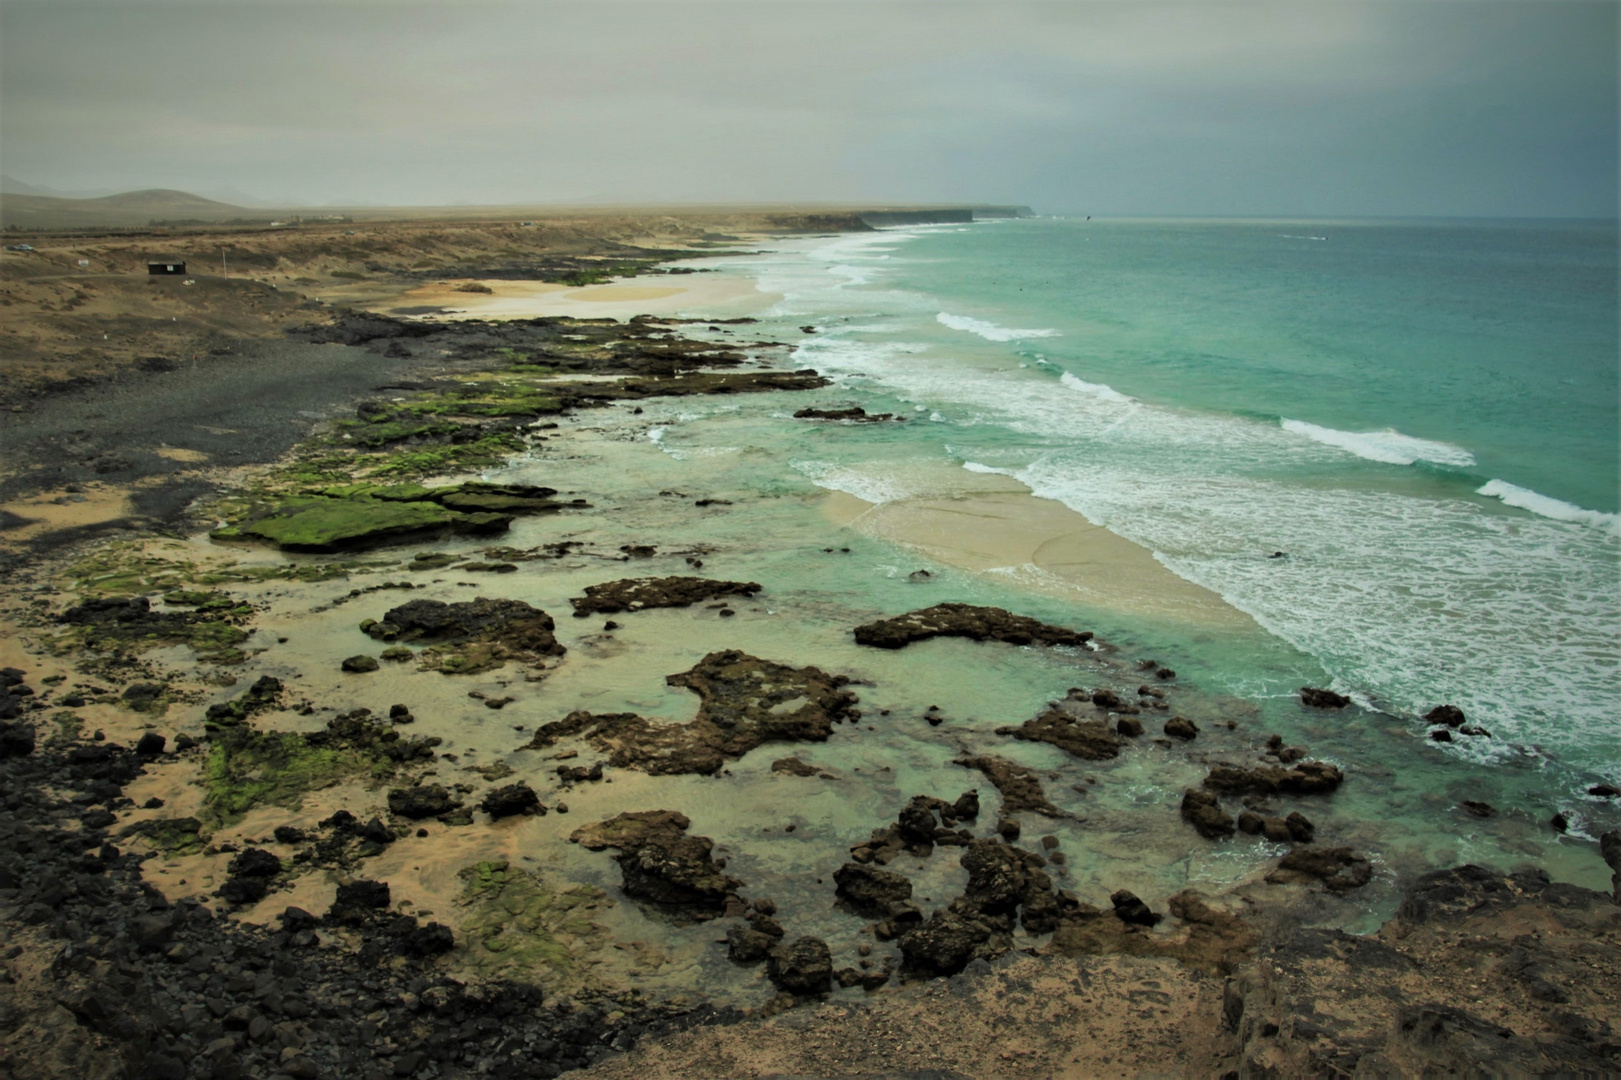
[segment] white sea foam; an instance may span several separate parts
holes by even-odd
[[[1613,532],[1621,532],[1621,515],[1590,510],[1536,492],[1499,479],[1492,479],[1477,490],[1477,494],[1498,498],[1506,504],[1552,520],[1572,522],[1608,529]]]
[[[816,460],[794,460],[789,464],[817,486],[829,490],[844,492],[870,503],[879,504],[903,499],[915,494],[915,489],[900,477],[886,474],[877,468],[863,468]]]
[[[982,474],[990,474],[1012,476],[1016,474],[1017,470],[1008,468],[999,468],[972,461],[964,461],[961,467],[967,471]]]
[[[941,312],[936,315],[936,322],[949,328],[969,332],[992,342],[1008,342],[1027,339],[1058,336],[1058,331],[1050,329],[1019,329],[1003,327],[991,322],[970,317]]]
[[[1451,444],[1409,436],[1393,429],[1370,432],[1348,432],[1291,419],[1283,419],[1280,424],[1284,430],[1345,451],[1368,460],[1391,464],[1410,465],[1420,460],[1450,466],[1467,467],[1475,465],[1475,458],[1469,451]]]
[[[1066,371],[1060,377],[1060,383],[1073,390],[1115,403],[1131,403],[1134,399],[1115,390],[1106,384],[1094,383],[1082,379]]]

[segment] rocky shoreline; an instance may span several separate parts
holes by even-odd
[[[1620,1070],[1621,836],[1608,833],[1600,850],[1618,876],[1614,898],[1525,872],[1441,869],[1407,884],[1400,913],[1372,938],[1310,927],[1310,905],[1364,889],[1376,873],[1367,853],[1339,843],[1320,813],[1347,773],[1276,736],[1198,710],[1168,666],[1127,657],[1092,633],[991,607],[946,602],[847,626],[854,645],[886,655],[946,637],[974,648],[1055,650],[1099,676],[1016,725],[938,733],[951,752],[934,791],[914,791],[825,877],[793,885],[862,929],[850,956],[802,928],[678,805],[659,805],[659,781],[724,785],[754,750],[773,757],[771,777],[837,779],[793,755],[893,720],[848,673],[736,648],[715,649],[663,681],[695,698],[691,720],[582,709],[507,733],[503,759],[486,765],[416,727],[418,704],[328,705],[303,672],[253,675],[277,598],[325,581],[355,584],[310,615],[356,601],[352,625],[375,647],[326,663],[348,680],[496,676],[517,693],[573,662],[552,613],[501,591],[519,569],[602,566],[568,603],[577,619],[613,617],[575,649],[613,656],[618,622],[685,608],[728,621],[772,584],[685,575],[625,575],[625,564],[656,554],[648,543],[500,545],[527,518],[569,518],[594,508],[562,468],[548,486],[460,479],[565,438],[557,423],[657,399],[803,391],[828,385],[815,370],[783,371],[784,345],[747,339],[747,320],[702,325],[707,338],[665,319],[435,323],[348,312],[293,334],[309,345],[362,350],[419,374],[385,384],[266,465],[242,471],[165,524],[190,536],[208,530],[210,559],[161,553],[149,523],[115,545],[62,536],[27,553],[6,617],[51,669],[1,671],[0,925],[6,950],[0,1078],[113,1077],[549,1076],[593,1066],[604,1074],[1046,1076],[1142,1071],[1264,1076],[1508,1069],[1529,1074]],[[1208,844],[1275,844],[1265,877],[1221,896],[1185,889],[1150,903],[1124,888],[1087,899],[1063,883],[1070,857],[1048,823],[1085,821],[1056,803],[1059,776],[1000,755],[1036,743],[1077,769],[1153,758],[1205,776],[1152,814]],[[658,943],[616,939],[602,913],[622,899],[659,926],[713,926],[710,950],[769,985],[746,1009],[592,975],[601,955],[618,950],[639,973],[663,965]],[[479,858],[455,869],[454,909],[427,908],[404,881],[372,868],[433,859],[466,837],[561,816],[572,826],[550,835],[618,868],[617,894],[509,859]],[[475,592],[467,600],[398,596],[442,584],[452,570]],[[579,804],[617,781],[616,812],[581,821]],[[494,717],[518,698],[476,690],[461,707]],[[331,899],[313,911],[289,900],[318,880]],[[1337,694],[1304,687],[1303,706],[1339,710]],[[950,883],[957,895],[916,896],[923,873]],[[665,491],[695,513],[731,503]],[[329,797],[338,801],[318,821],[291,817]],[[173,808],[143,786],[168,773]],[[801,409],[799,419],[876,419]],[[1440,707],[1436,730],[1469,732]],[[936,704],[920,716],[932,732],[946,719]],[[206,872],[212,886],[164,892]],[[695,574],[706,552],[680,554]]]

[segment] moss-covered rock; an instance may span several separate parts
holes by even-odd
[[[266,804],[298,809],[305,793],[348,780],[363,779],[379,785],[393,778],[402,767],[432,762],[439,738],[403,738],[390,726],[361,712],[337,717],[322,731],[309,733],[259,732],[243,725],[223,729],[212,735],[200,782],[204,788],[204,824],[221,825],[233,823],[253,807]]]
[[[154,611],[146,596],[130,598],[107,597],[87,600],[61,613],[56,620],[66,628],[57,643],[59,648],[75,646],[94,651],[121,649],[138,651],[150,648],[186,644],[202,659],[218,663],[237,663],[245,657],[238,647],[250,634],[241,625],[253,612],[247,604],[232,604],[229,608],[206,611]]]
[[[594,913],[614,904],[601,890],[585,884],[545,882],[505,861],[485,861],[462,869],[458,875],[465,884],[458,902],[457,925],[467,950],[466,961],[486,977],[502,976],[537,982],[549,989],[588,980],[592,958],[607,946],[607,930],[591,920]]]

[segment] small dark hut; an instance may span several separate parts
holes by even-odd
[[[176,261],[154,261],[148,262],[148,273],[153,276],[164,275],[184,275],[186,271],[186,265],[184,261],[174,260]]]

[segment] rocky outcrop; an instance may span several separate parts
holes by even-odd
[[[1031,811],[1055,818],[1070,817],[1067,813],[1048,801],[1035,771],[995,756],[983,755],[956,759],[955,764],[980,771],[995,786],[1002,797],[1002,813],[1009,814]]]
[[[1279,794],[1300,795],[1331,794],[1343,781],[1343,773],[1335,766],[1323,762],[1306,761],[1297,763],[1291,770],[1272,765],[1244,766],[1221,764],[1213,766],[1203,783],[1205,788],[1221,794],[1270,796]]]
[[[767,974],[771,981],[783,991],[797,995],[813,995],[830,991],[833,975],[831,953],[826,943],[818,938],[805,936],[778,945],[769,951],[767,959]]]
[[[450,603],[432,600],[414,600],[387,611],[381,621],[365,619],[359,626],[367,635],[379,641],[425,643],[431,646],[418,656],[424,666],[452,674],[472,674],[500,667],[509,660],[534,665],[567,652],[554,636],[555,622],[546,612],[519,600],[479,598],[470,601]]]
[[[1280,859],[1277,869],[1268,874],[1266,880],[1275,884],[1292,884],[1321,882],[1328,891],[1338,893],[1348,892],[1366,885],[1372,879],[1372,865],[1366,858],[1352,849],[1343,847],[1307,850],[1294,850]]]
[[[1235,829],[1233,817],[1222,809],[1216,795],[1208,791],[1190,788],[1185,790],[1180,809],[1182,819],[1192,825],[1205,839],[1221,839],[1233,836]]]
[[[851,847],[851,857],[856,863],[886,865],[904,851],[925,859],[932,854],[936,845],[961,846],[973,839],[969,830],[952,828],[959,822],[977,820],[980,809],[977,791],[968,791],[951,803],[933,796],[915,795],[900,812],[895,823],[874,831],[870,840]]]
[[[904,421],[903,417],[888,413],[868,414],[860,405],[837,410],[828,410],[809,407],[800,409],[793,413],[793,418],[835,421],[847,421],[861,423],[892,421]]]
[[[1612,871],[1612,884],[1615,902],[1621,905],[1621,829],[1609,831],[1601,836],[1600,844],[1602,857]]]
[[[898,649],[915,642],[943,636],[962,637],[977,641],[995,640],[1017,645],[1043,644],[1079,647],[1092,639],[1093,635],[1043,623],[1031,618],[1015,615],[1002,609],[954,603],[946,603],[888,619],[879,620],[859,626],[853,631],[857,644],[889,649]]]
[[[210,533],[214,540],[263,540],[287,551],[329,553],[399,544],[447,534],[482,536],[505,532],[516,515],[554,512],[570,505],[552,500],[554,489],[521,485],[466,483],[432,489],[416,484],[351,484],[331,487],[312,494],[289,494],[250,502],[234,513],[232,523]],[[399,439],[437,433],[437,426],[456,427],[438,421],[405,425],[386,422],[360,425],[358,435],[380,437],[382,442],[355,444],[382,446],[398,440],[388,437],[398,431]]]
[[[1048,934],[1079,907],[1071,896],[1055,893],[1042,857],[994,839],[976,839],[968,845],[959,862],[970,876],[965,891],[945,909],[936,911],[927,920],[901,935],[898,943],[907,970],[928,976],[955,974],[975,958],[990,959],[1010,951],[1016,924],[1033,934]]]
[[[412,820],[436,817],[449,813],[460,806],[460,802],[443,786],[438,784],[428,784],[410,788],[389,790],[387,800],[390,812]]]
[[[609,764],[656,774],[716,774],[724,764],[763,744],[781,742],[824,742],[831,736],[833,723],[859,716],[856,697],[842,688],[848,680],[813,667],[795,668],[756,658],[734,649],[709,654],[689,671],[668,676],[666,683],[695,691],[701,699],[696,718],[685,725],[650,720],[630,713],[596,715],[582,710],[540,727],[526,748],[548,748],[564,737],[581,737],[609,755]]]
[[[885,918],[892,914],[895,906],[910,901],[914,889],[909,879],[900,874],[850,861],[834,872],[837,897],[857,913]]]
[[[494,789],[486,794],[479,805],[492,819],[525,814],[545,814],[546,810],[541,804],[537,795],[526,783],[519,782]]]
[[[1000,735],[1010,735],[1020,740],[1047,742],[1082,760],[1105,760],[1118,756],[1122,743],[1121,737],[1100,721],[1082,721],[1061,708],[1050,708],[1035,718],[1017,727],[998,727],[995,732]]]
[[[673,576],[661,578],[626,579],[585,587],[585,596],[571,599],[575,617],[582,618],[599,613],[631,612],[651,608],[685,607],[727,596],[751,597],[763,587],[757,583],[713,580],[694,577]]]
[[[1617,908],[1607,895],[1551,881],[1540,870],[1503,874],[1473,865],[1423,874],[1406,892],[1396,916],[1374,936],[1356,936],[1329,929],[1296,929],[1270,942],[1263,959],[1242,968],[1225,988],[1224,1021],[1240,1043],[1240,1076],[1364,1075],[1455,1076],[1610,1075],[1621,1069],[1621,1042],[1615,1033],[1614,972],[1621,970],[1621,943],[1616,940]]]
[[[708,837],[686,835],[690,820],[676,811],[629,812],[575,831],[569,839],[593,851],[616,848],[625,895],[649,902],[671,914],[706,920],[724,913],[729,902],[739,903],[736,893],[743,883],[723,873],[711,857],[713,843]]]
[[[1350,704],[1350,698],[1325,688],[1302,687],[1299,692],[1303,704],[1310,707],[1326,709],[1340,709]]]

